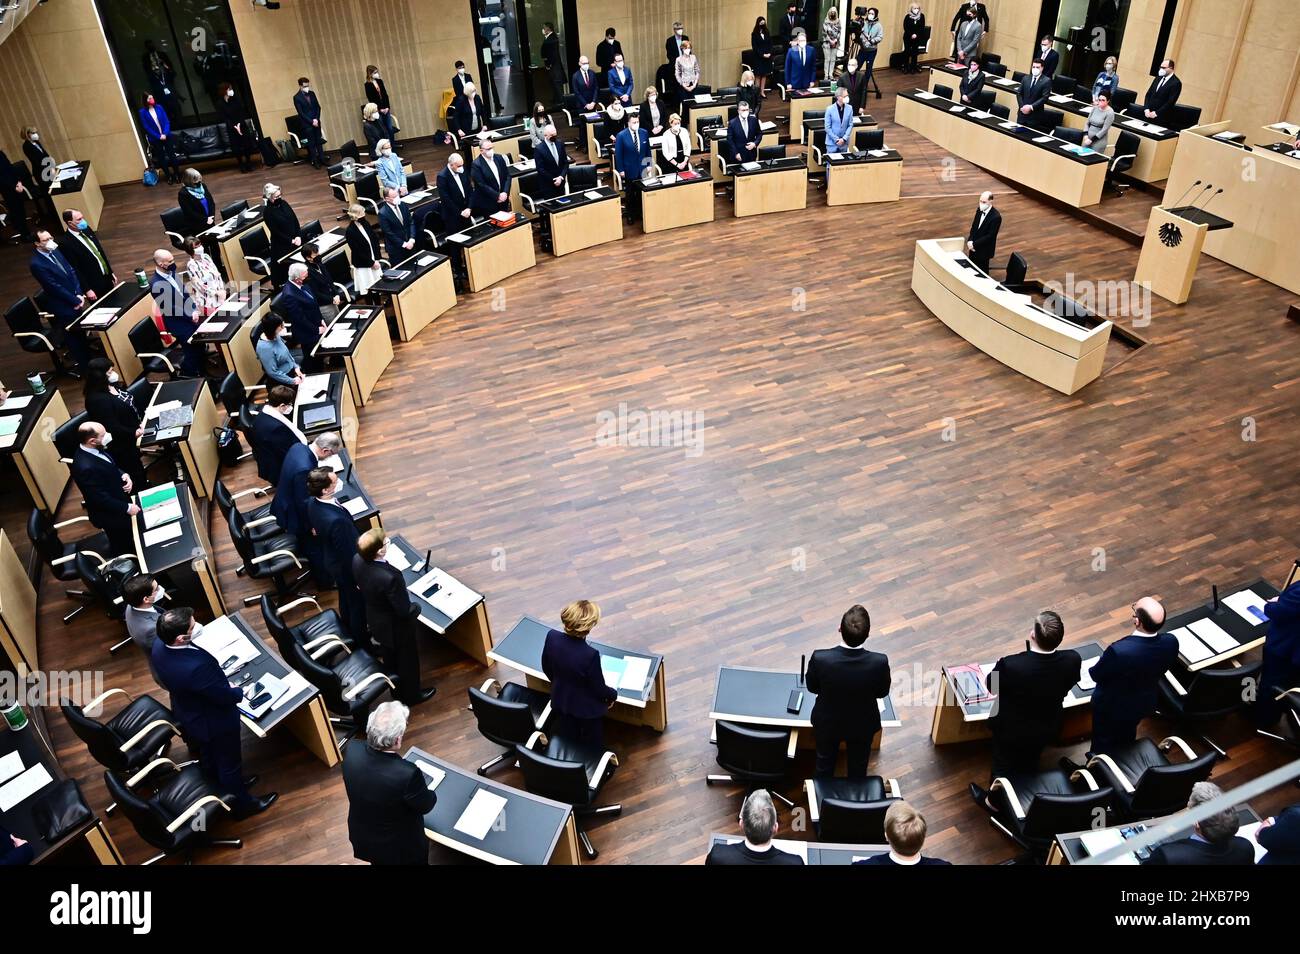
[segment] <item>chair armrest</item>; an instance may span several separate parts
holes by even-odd
[[[37,332],[15,332],[13,337],[17,338],[30,337],[39,338],[44,344],[47,349],[52,352],[55,350],[54,346],[44,334]]]
[[[291,131],[289,131],[288,134],[289,138],[293,141],[296,149],[302,149],[302,141],[299,136]]]
[[[332,191],[338,200],[345,202],[347,199],[345,188],[340,184],[331,182],[330,185]]]
[[[1180,696],[1187,696],[1187,690],[1178,680],[1174,675],[1172,671],[1166,671],[1164,674],[1165,679],[1170,685],[1173,691]]]
[[[50,565],[53,567],[63,565],[75,559],[76,553],[67,556],[55,559],[50,561]]]
[[[391,690],[395,691],[395,686],[387,676],[382,672],[377,671],[368,676],[343,693],[343,699],[350,702],[353,699],[365,688],[376,681],[381,680],[387,684]]]
[[[796,753],[798,741],[798,729],[792,729],[789,734],[786,755],[787,759],[794,759]]]
[[[1094,792],[1099,790],[1099,786],[1094,777],[1087,769],[1080,769],[1072,773],[1070,777],[1072,781],[1078,781],[1082,780],[1088,786],[1089,790]]]
[[[1161,751],[1167,751],[1175,745],[1179,748],[1188,760],[1195,760],[1197,757],[1196,753],[1180,738],[1176,736],[1170,736],[1160,742],[1158,746]]]
[[[302,649],[311,650],[331,642],[337,642],[345,649],[347,649],[346,645],[340,635],[335,633],[327,633],[314,638],[304,643]],[[313,658],[318,658],[314,655]]]
[[[889,797],[898,798],[902,798],[901,788],[896,778],[890,778],[886,780],[886,787]]]
[[[245,526],[251,528],[267,524],[274,524],[277,518],[273,516],[268,516],[258,519],[246,522]]]
[[[1129,159],[1131,160],[1136,158],[1136,154],[1127,154],[1123,155],[1117,155],[1113,157],[1110,163],[1109,169],[1113,172],[1117,163],[1123,159]]]
[[[560,112],[561,111],[564,115],[566,119],[566,124],[571,127],[574,125],[571,112],[566,108],[561,108]]]
[[[368,208],[371,214],[378,215],[377,203],[372,199],[362,196],[358,196],[358,203]]]
[[[519,195],[521,202],[530,213],[536,214],[536,204],[530,195],[520,192]]]
[[[149,358],[157,358],[167,365],[169,373],[175,371],[175,367],[166,354],[160,353],[140,353],[136,356],[142,359]]]
[[[1005,792],[1008,798],[1008,801],[1015,815],[1018,820],[1023,820],[1025,816],[1019,797],[1011,783],[1006,777],[997,777],[993,781],[990,787],[991,791],[1001,790]]]
[[[154,769],[163,764],[170,765],[175,771],[177,768],[176,764],[170,759],[165,757],[160,757],[151,761],[143,767],[126,781],[126,788],[132,788],[150,774]]]
[[[169,720],[163,719],[156,719],[149,722],[134,735],[120,746],[119,750],[124,753],[142,741],[145,736],[160,726],[168,726],[177,737],[181,734],[179,728]]]
[[[300,570],[302,565],[295,554],[286,549],[278,549],[269,552],[261,556],[254,558],[248,562],[255,565],[283,556],[289,557]]]
[[[264,488],[257,487],[241,491],[230,495],[232,500],[237,500],[252,494],[257,494],[265,492]]]
[[[539,730],[543,729],[550,717],[552,708],[549,700],[540,714],[534,724]]]
[[[479,688],[479,691],[485,694],[488,694],[490,689],[495,686],[499,688],[499,684],[495,678],[487,678]]]
[[[819,807],[816,796],[814,779],[806,779],[804,783],[804,788],[808,806],[808,816],[810,821],[814,824],[819,823]]]
[[[726,159],[720,152],[717,158],[722,175],[728,175],[728,164]]]
[[[167,825],[167,830],[173,833],[197,814],[207,804],[216,803],[228,812],[231,811],[230,806],[218,796],[209,794],[202,797],[194,802],[179,816]]]
[[[89,701],[82,707],[84,712],[88,714],[94,712],[102,711],[102,705],[104,701],[113,696],[119,694],[125,697],[128,702],[134,701],[134,697],[123,689],[119,688],[113,688],[107,690]]]
[[[286,613],[304,604],[310,603],[320,612],[321,606],[315,598],[310,596],[303,596],[294,600],[279,607],[277,611],[280,615]]]
[[[180,235],[181,234],[168,230],[164,230],[168,237],[178,244],[183,244],[184,240],[184,236]]]
[[[431,245],[432,245],[436,248],[441,247],[436,235],[431,229],[424,229],[422,230],[427,237]]]
[[[90,517],[83,515],[68,519],[68,520],[57,522],[53,525],[57,530],[80,522],[88,522]]]
[[[589,788],[594,791],[598,789],[602,783],[607,771],[611,766],[616,767],[620,764],[615,752],[607,750],[597,764],[589,780]]]
[[[816,145],[812,145],[811,150],[815,164],[819,165],[823,164],[823,155],[820,149]]]
[[[244,255],[244,259],[250,266],[255,265],[260,266],[266,274],[270,274],[270,268],[268,262],[264,259],[256,256]]]
[[[616,169],[613,170],[613,178],[616,190],[620,192],[625,191],[624,187],[623,178],[620,172]]]
[[[525,743],[524,747],[536,751],[535,744],[540,741],[543,746],[549,744],[547,737],[542,731],[538,730],[533,732]]]
[[[1121,785],[1126,793],[1132,793],[1134,790],[1132,783],[1111,757],[1105,754],[1097,754],[1090,759],[1086,767],[1091,769],[1094,764],[1100,763],[1106,765],[1113,776],[1119,780]]]
[[[788,100],[789,96],[789,88],[781,83],[776,83],[775,85],[780,94],[781,99],[784,101]]]
[[[698,151],[706,151],[706,147],[703,134],[698,132],[695,135]]]

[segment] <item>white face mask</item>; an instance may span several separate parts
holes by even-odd
[[[308,94],[311,92],[311,88],[309,86],[305,86],[300,89],[304,94]]]
[[[154,591],[151,595],[151,599],[153,603],[157,603],[167,598],[167,593],[160,585],[155,587]]]
[[[1050,49],[1050,44],[1045,43],[1041,45],[1041,49],[1046,52]]]
[[[43,247],[46,251],[53,252],[58,248],[58,243],[51,239],[44,243]]]
[[[105,432],[100,439],[100,448],[106,448],[112,443],[112,434],[108,432]]]
[[[614,64],[615,69],[622,70],[624,66],[623,62],[617,60]]]
[[[858,63],[848,63],[847,68],[848,72],[853,73],[857,71],[858,67]]]
[[[192,630],[189,634],[188,639],[191,643],[200,638],[204,630],[204,628],[202,624],[195,621]]]
[[[464,76],[466,71],[462,68],[456,71],[458,76]]]
[[[39,142],[40,138],[39,134],[33,133],[30,138],[32,142]]]
[[[680,124],[675,123],[670,126],[670,131],[675,134],[680,131]]]
[[[382,151],[382,155],[385,157],[391,156],[392,150],[387,148]]]
[[[991,209],[991,203],[985,202],[980,202],[979,205],[980,211],[985,213]]]
[[[1035,77],[1039,77],[1042,72],[1041,68],[1036,67],[1031,70],[1032,75]]]
[[[232,99],[234,94],[233,91],[227,91],[226,96],[227,99]]]
[[[876,14],[872,13],[868,13],[867,17],[868,21],[874,21],[876,18]]]
[[[1167,68],[1159,68],[1159,76],[1163,77],[1168,75],[1169,71]]]
[[[653,103],[657,101],[657,96],[654,94],[652,94],[647,97],[649,102]]]
[[[110,370],[107,374],[107,382],[114,385],[120,381],[120,376],[116,370]]]
[[[372,76],[373,80],[377,81],[381,79],[381,75],[378,71]]]

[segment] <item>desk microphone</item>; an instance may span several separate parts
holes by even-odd
[[[343,481],[342,481],[345,485],[349,483],[353,465],[350,460],[348,466],[344,474]]]
[[[1181,207],[1183,202],[1188,194],[1197,186],[1202,184],[1204,181],[1199,179],[1192,183],[1180,198],[1172,207],[1174,208]]]
[[[1218,614],[1220,605],[1217,588],[1217,585],[1212,585],[1212,601],[1211,605],[1212,613]]]
[[[1197,195],[1189,205],[1190,208],[1195,208],[1197,204],[1204,196],[1206,192],[1208,192],[1214,188],[1213,184],[1211,183],[1206,185],[1204,189],[1199,193]]]
[[[799,676],[797,685],[802,687],[805,682],[805,676],[806,658],[804,654],[801,654]]]
[[[1218,195],[1224,192],[1224,188],[1220,188],[1206,200],[1205,204],[1201,207],[1201,211],[1205,211],[1205,209],[1213,200]]]
[[[427,570],[431,568],[431,548],[429,548],[426,553],[424,569]]]

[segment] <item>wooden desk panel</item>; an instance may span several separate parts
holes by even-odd
[[[18,669],[18,675],[24,677],[30,672],[39,671],[36,619],[37,594],[6,532],[0,529],[0,647],[11,664]]]
[[[25,444],[13,452],[13,460],[36,506],[52,516],[57,510],[62,496],[70,479],[70,469],[62,460],[52,438],[54,430],[71,419],[61,393],[55,389],[39,421],[30,434]],[[53,389],[53,383],[46,386]]]
[[[712,180],[702,179],[695,182],[644,191],[642,195],[642,229],[644,233],[649,233],[714,221],[715,209]]]
[[[552,253],[557,257],[597,245],[623,239],[623,228],[621,207],[619,199],[607,199],[587,203],[572,209],[552,213],[550,218]]]
[[[779,171],[745,175],[735,177],[734,188],[735,192],[734,215],[738,217],[807,208],[807,167],[800,166]]]
[[[50,195],[56,210],[61,218],[64,211],[74,209],[80,210],[92,229],[96,230],[100,229],[100,220],[104,203],[101,189],[94,164],[86,162],[79,191],[74,192],[52,191]]]
[[[457,303],[451,264],[449,259],[439,264],[413,282],[408,287],[391,298],[400,340],[409,342],[424,328]]]
[[[478,291],[536,264],[532,227],[532,222],[509,229],[506,233],[481,242],[464,250],[470,290]]]
[[[379,379],[393,358],[393,350],[385,316],[381,312],[364,330],[351,353],[344,358],[350,391],[356,404],[363,406],[368,402]]]
[[[902,161],[849,163],[843,164],[832,161],[829,165],[827,187],[827,206],[897,201],[900,197]]]

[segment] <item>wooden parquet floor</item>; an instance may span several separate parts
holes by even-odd
[[[915,688],[946,664],[988,659],[1019,649],[1034,611],[1051,606],[1064,615],[1068,644],[1121,637],[1133,598],[1154,592],[1175,611],[1207,597],[1210,585],[1280,577],[1298,550],[1295,497],[1299,328],[1285,320],[1286,292],[1206,257],[1191,304],[1179,309],[1155,299],[1146,348],[1072,398],[1053,393],[982,355],[932,317],[909,292],[914,240],[966,233],[979,191],[995,188],[1004,219],[998,259],[1020,249],[1039,279],[1129,280],[1138,250],[1037,203],[892,123],[892,95],[906,78],[882,72],[886,97],[870,106],[906,159],[901,203],[828,209],[815,191],[807,211],[735,220],[721,198],[715,223],[649,237],[629,228],[623,241],[540,263],[490,292],[467,296],[397,354],[362,416],[357,470],[383,508],[383,520],[487,597],[494,632],[501,636],[524,612],[554,620],[567,600],[586,596],[602,604],[601,640],[666,654],[670,725],[664,735],[612,724],[607,736],[624,763],[606,791],[625,811],[591,829],[603,863],[687,863],[701,860],[709,831],[734,828],[738,790],[704,786],[713,761],[707,714],[720,664],[795,668],[800,654],[835,642],[839,614],[856,601],[872,612],[871,642]],[[918,692],[900,696],[903,729],[888,732],[871,770],[895,778],[930,823],[928,852],[962,863],[993,863],[1016,853],[965,796],[966,782],[986,780],[988,749],[981,743],[935,749],[928,739],[933,700]],[[343,783],[289,738],[245,742],[245,764],[283,797],[270,812],[237,826],[246,847],[203,856],[210,863],[348,863]],[[465,687],[516,673],[484,669],[426,641],[423,668],[440,695],[414,712],[408,742],[470,767],[496,754],[465,709]],[[41,654],[47,668],[103,668],[107,684],[145,693],[152,683],[142,660],[128,651],[109,658],[102,617],[87,613],[66,628],[58,620],[68,604],[46,575],[41,587]],[[156,213],[173,202],[171,189],[108,189],[101,234],[120,273],[141,265],[162,236]],[[703,417],[701,454],[679,447],[598,446],[598,414],[628,410],[691,411]],[[1213,731],[1232,756],[1214,774],[1224,786],[1243,783],[1291,756],[1234,718]],[[338,212],[320,173],[303,166],[272,171],[302,220]],[[55,711],[48,713],[61,759],[99,809],[108,802],[100,771]],[[0,248],[5,302],[29,291],[26,249]],[[25,554],[25,494],[10,473],[2,507],[5,528]],[[257,193],[264,178],[219,169],[207,176],[219,202]],[[224,590],[232,604],[255,590],[234,575],[234,552],[220,528],[213,531]],[[119,815],[107,824],[130,862],[151,853]],[[0,348],[0,374],[14,382],[31,363],[9,343]],[[432,176],[448,151],[420,144],[405,152]],[[785,793],[796,797],[812,759],[804,755]],[[253,485],[251,461],[228,478],[235,488]],[[1258,440],[1243,441],[1243,419],[1254,419]],[[64,382],[71,406],[80,407],[79,386]],[[1135,192],[1108,204],[1150,202]],[[512,768],[496,777],[521,784]]]

